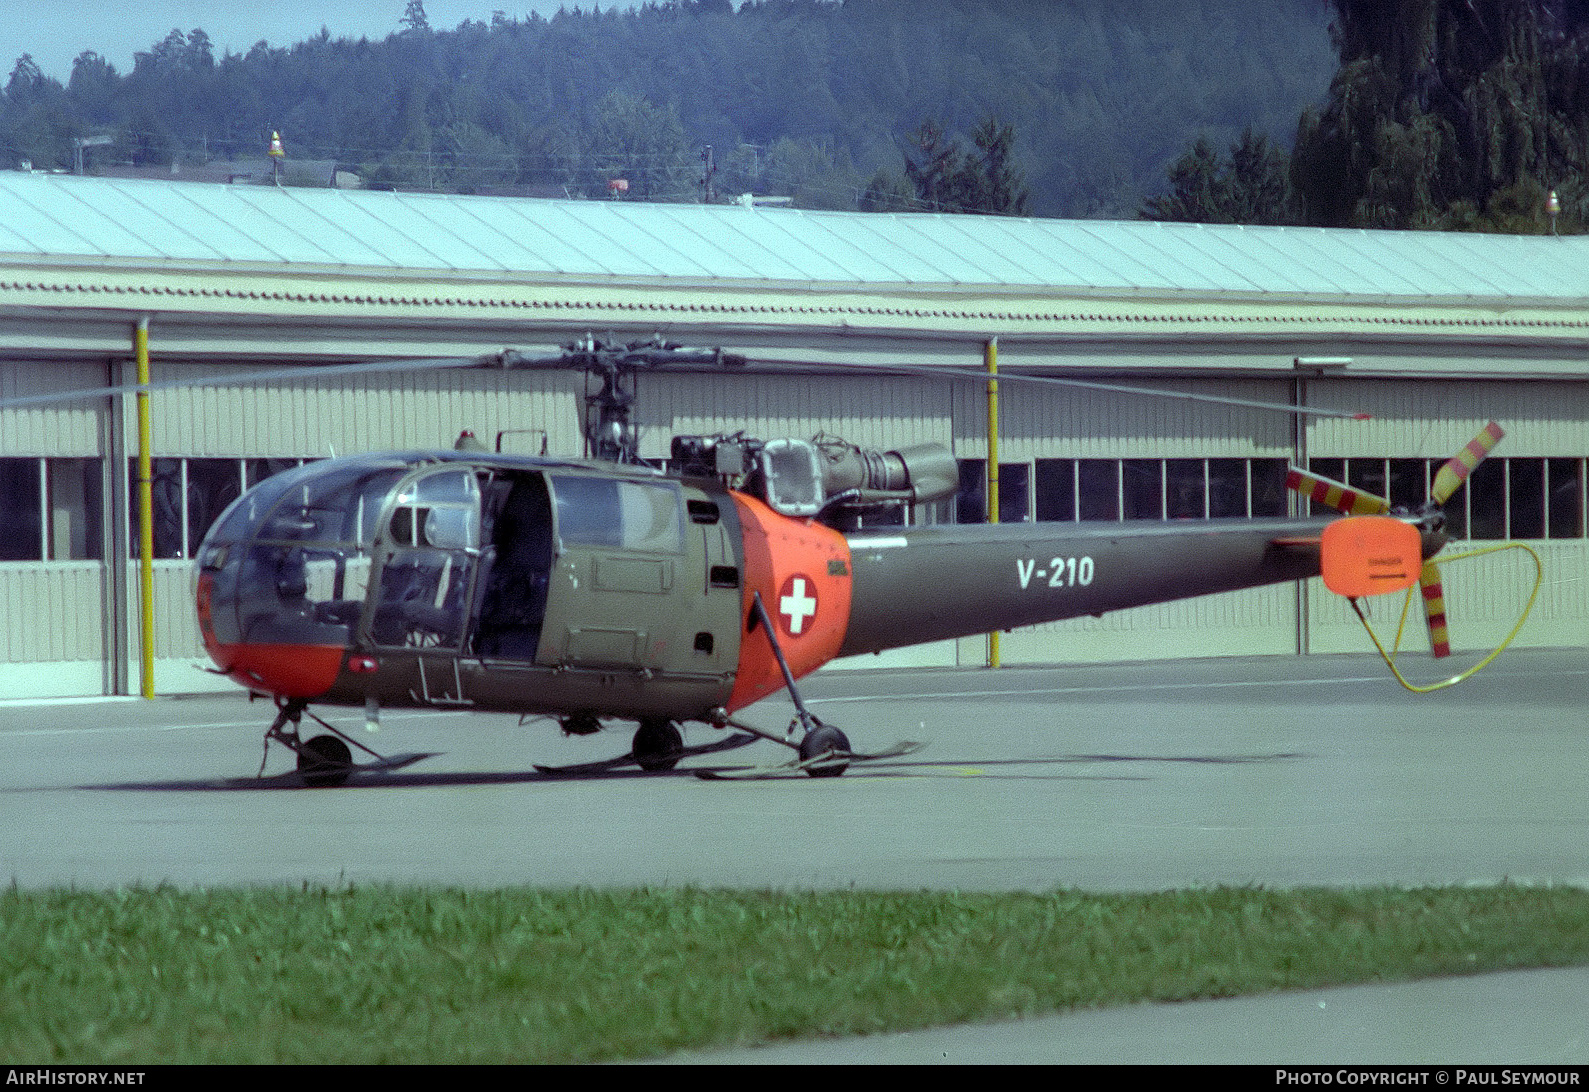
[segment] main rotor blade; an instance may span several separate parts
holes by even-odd
[[[370,373],[389,373],[449,368],[565,368],[586,366],[560,357],[531,358],[510,350],[468,357],[375,361],[341,365],[309,365],[199,378],[172,379],[143,386],[132,384],[0,399],[0,410],[69,403],[128,394],[194,387],[237,385],[277,381],[302,381]],[[1207,394],[1128,386],[1067,377],[1026,374],[1006,371],[995,377],[1009,383],[1042,383],[1120,394],[1248,408],[1297,416],[1366,420],[1372,417],[1367,413],[1303,407]],[[954,368],[891,366],[863,366],[840,369],[798,361],[758,358],[785,373],[933,377],[984,382],[991,378],[986,372]],[[663,363],[700,367],[742,369],[749,362],[745,356],[714,351],[681,350],[669,353]]]
[[[0,399],[0,410],[84,401],[121,395],[200,387],[239,385],[276,381],[308,382],[324,378],[371,373],[383,373],[495,366],[497,353],[479,357],[456,357],[367,362],[341,365],[288,367],[223,375],[167,380],[146,385],[132,384]]]
[[[1451,654],[1442,583],[1438,567],[1434,561],[1428,561],[1423,565],[1419,581],[1423,600],[1433,656],[1437,658],[1444,658]]]
[[[1492,421],[1455,456],[1442,465],[1435,477],[1431,491],[1431,497],[1436,504],[1442,504],[1457,491],[1479,463],[1487,456],[1504,435],[1502,428],[1496,422]]]
[[[1373,417],[1367,413],[1303,407],[1207,394],[1136,387],[1075,378],[1004,371],[991,375],[985,371],[930,366],[912,367],[901,365],[865,365],[835,370],[832,366],[766,357],[752,357],[749,362],[776,366],[779,370],[828,375],[869,375],[941,378],[982,382],[992,379],[1005,382],[1049,384],[1081,389],[1173,400],[1190,401],[1284,413],[1292,416],[1335,418],[1353,420],[1369,420]]]
[[[1286,486],[1311,500],[1350,515],[1382,515],[1388,513],[1391,507],[1388,501],[1375,495],[1361,491],[1342,483],[1293,466],[1288,469]]]

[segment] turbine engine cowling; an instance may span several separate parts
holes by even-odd
[[[835,508],[856,509],[888,504],[927,503],[952,497],[959,489],[958,466],[951,452],[941,444],[922,444],[889,451],[866,449],[833,437],[819,436],[811,440],[780,439],[763,442],[736,434],[732,436],[675,436],[672,442],[672,464],[677,473],[744,481],[744,486],[781,514],[809,518]]]
[[[908,499],[910,503],[924,503],[951,497],[958,491],[958,465],[951,452],[941,444],[922,444],[887,452],[865,449],[843,441],[820,437],[812,442],[820,454],[824,494],[829,498],[852,489],[861,491],[861,504],[870,496],[879,500]]]

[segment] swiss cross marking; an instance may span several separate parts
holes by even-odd
[[[784,630],[789,636],[798,637],[806,630],[808,620],[814,619],[817,613],[816,591],[813,582],[803,575],[796,575],[786,578],[781,587],[778,602],[779,617]]]

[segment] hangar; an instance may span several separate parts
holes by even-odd
[[[651,338],[746,354],[743,374],[649,374],[642,381],[643,455],[665,458],[671,433],[746,430],[766,438],[831,433],[881,449],[928,441],[948,443],[962,463],[963,495],[912,520],[982,520],[989,431],[985,385],[975,378],[994,342],[1001,375],[998,427],[1000,519],[1195,519],[1296,510],[1281,483],[1291,461],[1402,501],[1421,499],[1430,471],[1494,417],[1508,429],[1504,445],[1447,507],[1461,540],[1525,540],[1544,556],[1547,582],[1519,642],[1553,647],[1589,645],[1584,488],[1589,430],[1589,239],[798,211],[737,205],[655,205],[133,181],[6,172],[0,176],[0,438],[0,698],[136,693],[141,655],[137,515],[128,481],[140,441],[130,392],[61,402],[26,398],[133,384],[137,330],[145,330],[153,385],[155,687],[164,694],[212,688],[193,619],[191,555],[209,522],[245,486],[299,461],[383,448],[446,447],[464,428],[507,449],[578,455],[581,376],[563,372],[425,368],[348,374],[324,366],[474,355],[508,347],[539,354],[584,337]],[[1007,663],[1361,651],[1367,643],[1345,606],[1310,581],[1045,625],[1003,637]],[[1501,639],[1524,604],[1532,573],[1505,553],[1445,567],[1455,646],[1472,649]],[[1251,406],[1019,382],[1018,374],[1075,377],[1217,398],[1360,411],[1370,420],[1307,419]],[[985,642],[972,639],[892,653],[865,663],[984,664]]]

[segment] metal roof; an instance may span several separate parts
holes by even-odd
[[[156,263],[329,268],[342,271],[410,275],[466,273],[522,279],[715,282],[964,290],[1010,289],[1105,294],[1350,298],[1381,301],[1530,299],[1582,305],[1589,297],[1589,238],[1040,219],[930,214],[867,214],[742,207],[485,197],[128,180],[0,172],[0,262],[78,260],[97,265]]]

